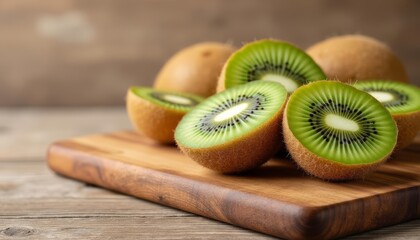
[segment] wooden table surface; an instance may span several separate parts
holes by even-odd
[[[271,237],[173,209],[78,182],[58,176],[46,167],[45,154],[48,144],[55,140],[93,133],[129,129],[130,126],[123,108],[114,108],[24,109],[4,109],[0,110],[0,239],[167,239],[271,239]],[[420,219],[354,236],[346,239],[420,239]]]

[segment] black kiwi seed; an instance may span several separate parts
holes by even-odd
[[[326,103],[311,103],[311,111],[308,116],[308,120],[309,124],[314,131],[318,134],[327,142],[331,140],[336,140],[340,145],[350,144],[357,141],[361,142],[365,142],[371,138],[371,134],[378,134],[376,127],[375,121],[368,121],[367,117],[359,118],[364,113],[360,110],[350,108],[347,104],[335,103],[332,99],[328,99]],[[329,128],[321,124],[321,119],[325,114],[330,113],[341,113],[343,112],[349,114],[349,118],[355,121],[358,121],[361,125],[361,130],[356,133],[350,133],[346,135],[337,134],[337,133]]]
[[[239,95],[236,99],[232,98],[227,100],[221,104],[209,114],[205,115],[199,120],[200,124],[197,126],[201,131],[206,133],[211,132],[216,132],[221,129],[225,129],[232,126],[237,125],[242,123],[240,122],[247,122],[250,117],[257,112],[264,109],[261,105],[266,99],[262,93],[259,92],[253,95]],[[249,107],[241,113],[231,118],[221,122],[214,122],[213,118],[222,112],[243,102],[249,103]]]

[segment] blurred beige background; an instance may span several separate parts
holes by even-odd
[[[420,86],[420,1],[410,0],[336,1],[332,0],[312,1],[236,0],[227,1],[221,0],[200,1],[190,0],[126,0],[122,1],[108,0],[1,0],[0,5],[0,106],[88,106],[123,105],[126,88],[132,85],[151,85],[156,74],[167,58],[181,48],[200,41],[215,41],[230,42],[238,46],[245,42],[260,38],[272,37],[290,41],[304,48],[318,41],[330,36],[349,33],[360,33],[376,37],[391,46],[403,62],[413,83]]]

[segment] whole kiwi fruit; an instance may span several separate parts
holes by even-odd
[[[167,144],[174,143],[174,131],[181,118],[196,105],[203,100],[203,98],[195,95],[176,92],[161,91],[146,87],[132,87],[127,91],[126,102],[126,106],[128,114],[132,124],[136,130],[151,139],[157,142]]]
[[[168,60],[157,75],[154,86],[155,89],[190,93],[206,97],[213,95],[216,91],[217,81],[219,75],[225,62],[235,49],[234,47],[228,44],[213,42],[205,42],[190,46],[178,52]]]
[[[295,162],[309,174],[327,180],[346,180],[362,178],[375,169],[387,159],[393,151],[397,138],[397,127],[392,117],[382,104],[369,94],[346,84],[334,81],[317,81],[298,88],[289,98],[285,111],[283,121],[283,129],[285,142],[288,150]]]
[[[401,62],[388,46],[374,38],[362,35],[343,35],[330,38],[315,44],[307,49],[307,53],[313,58],[324,71],[328,78],[348,83],[356,80],[359,81],[370,79],[386,79],[403,82],[409,82],[406,72]]]

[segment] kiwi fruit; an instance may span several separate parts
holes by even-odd
[[[128,114],[132,124],[136,130],[145,135],[145,136],[158,142],[167,144],[174,143],[174,131],[177,125],[183,116],[195,106],[203,100],[203,98],[195,95],[176,92],[171,92],[155,90],[151,88],[143,87],[131,87],[128,91],[126,99],[126,105]]]
[[[176,128],[175,135],[176,142],[182,151],[192,159],[203,166],[221,173],[237,173],[255,168],[267,161],[272,157],[278,148],[278,142],[282,140],[281,122],[283,110],[287,97],[287,92],[281,84],[267,81],[257,81],[252,83],[228,89],[205,100],[188,113],[184,117]]]
[[[234,52],[235,48],[228,44],[213,42],[204,42],[186,48],[176,53],[173,57],[169,59],[157,75],[154,86],[156,89],[183,92],[195,94],[205,97],[212,95],[216,92],[217,81],[223,66],[228,57]]]
[[[373,80],[367,81],[358,82],[354,84],[355,87],[370,94],[383,104],[388,111],[390,112],[396,123],[398,128],[398,136],[396,149],[398,150],[406,147],[412,143],[417,134],[420,129],[420,89],[417,87],[409,84],[383,80]]]
[[[373,97],[367,93],[346,84],[334,81],[317,81],[298,88],[290,97],[284,113],[283,124],[284,139],[288,150],[295,162],[309,174],[327,180],[346,180],[362,178],[372,171],[385,161],[392,152],[395,146],[397,138],[397,127],[390,113]]]
[[[218,86],[218,92],[228,88],[248,83],[257,80],[267,80],[281,83],[286,89],[289,94],[300,86],[312,81],[321,80],[325,80],[326,76],[318,65],[303,51],[289,43],[267,39],[253,42],[245,45],[233,54],[227,61],[220,76]]]
[[[389,47],[383,43],[373,38],[361,35],[343,35],[329,38],[325,40],[315,44],[307,49],[307,53],[319,64],[326,74],[328,78],[348,83],[357,81],[372,79],[388,79],[403,82],[409,82],[407,74],[402,64]]]

